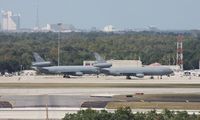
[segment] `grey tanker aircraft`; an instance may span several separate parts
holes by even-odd
[[[143,67],[120,67],[114,68],[116,67],[111,67],[112,65],[111,63],[107,63],[98,53],[94,53],[96,60],[96,61],[93,66],[84,66],[80,65],[74,66],[46,66],[45,68],[45,65],[49,65],[43,60],[38,60],[38,58],[43,59],[37,54],[34,55],[36,62],[35,61],[33,65],[37,65],[36,66],[41,72],[48,73],[64,74],[63,78],[64,77],[70,78],[70,75],[75,76],[81,76],[84,74],[97,74],[102,73],[107,75],[120,76],[126,76],[126,79],[131,79],[131,76],[135,76],[136,77],[141,78],[145,76],[161,76],[161,79],[163,75],[167,75],[168,76],[174,72],[168,67],[159,66],[153,67],[149,66]],[[37,63],[37,60],[38,61],[40,62]],[[47,62],[48,64],[48,61]],[[43,63],[45,64],[42,64]],[[44,67],[41,67],[42,66]]]
[[[101,69],[101,73],[103,73],[107,75],[120,76],[126,76],[126,79],[131,79],[130,75],[131,76],[134,76],[139,78],[143,78],[145,76],[161,76],[161,80],[163,75],[167,75],[168,76],[174,72],[168,67],[159,66],[153,67],[148,66],[146,67],[122,67],[112,68],[114,67],[108,68],[103,68]]]
[[[75,76],[82,76],[84,74],[96,74],[98,75],[100,71],[101,68],[108,68],[112,66],[112,64],[110,63],[108,63],[102,58],[101,57],[98,53],[94,53],[96,60],[96,62],[92,65],[94,66],[85,66],[81,65],[69,66],[45,66],[48,65],[49,61],[47,61],[47,62],[42,59],[37,53],[34,53],[34,57],[36,61],[37,62],[33,62],[32,66],[36,67],[40,72],[46,73],[63,74],[64,74],[63,78],[70,78],[70,75]]]
[[[130,75],[131,76],[134,76],[140,78],[144,77],[145,76],[161,76],[161,79],[163,75],[167,75],[168,76],[174,72],[168,67],[159,66],[151,67],[153,66],[139,67],[117,67],[115,68],[110,66],[110,67],[105,68],[101,68],[99,72],[107,75],[120,76],[126,76],[126,79],[131,79]],[[95,54],[95,58],[99,60],[98,61],[102,62],[103,64],[108,62],[103,59],[96,53]]]

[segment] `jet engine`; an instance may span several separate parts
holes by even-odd
[[[136,77],[141,78],[145,77],[144,76],[144,74],[136,74]]]
[[[75,75],[78,76],[83,76],[83,73],[81,72],[76,72]]]

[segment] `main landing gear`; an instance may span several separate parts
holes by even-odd
[[[159,78],[157,79],[162,79],[162,75],[157,77]]]
[[[68,75],[64,75],[63,78],[70,78],[70,76]]]
[[[151,76],[150,79],[154,79],[154,76]]]
[[[126,79],[131,79],[131,77],[130,76],[126,76]]]

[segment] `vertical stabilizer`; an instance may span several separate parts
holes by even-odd
[[[96,59],[97,62],[100,63],[106,63],[106,62],[99,54],[95,52],[94,55]]]
[[[33,56],[35,60],[35,62],[32,62],[32,66],[37,67],[44,67],[52,65],[51,64],[51,62],[49,61],[45,61],[38,53],[34,52],[33,55]]]
[[[41,57],[38,53],[34,52],[33,55],[36,63],[37,62],[44,62],[46,61],[42,58]]]
[[[107,63],[107,61],[102,58],[99,54],[95,52],[94,55],[96,59],[96,63],[94,65],[95,67],[104,68],[108,68],[112,66],[112,64],[111,63]]]

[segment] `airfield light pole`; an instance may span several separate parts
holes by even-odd
[[[181,70],[183,70],[183,35],[179,35],[177,38],[177,65],[179,65]]]
[[[60,64],[60,43],[61,35],[60,37],[61,31],[61,27],[62,23],[59,23],[57,24],[59,29],[58,34],[58,67]]]

